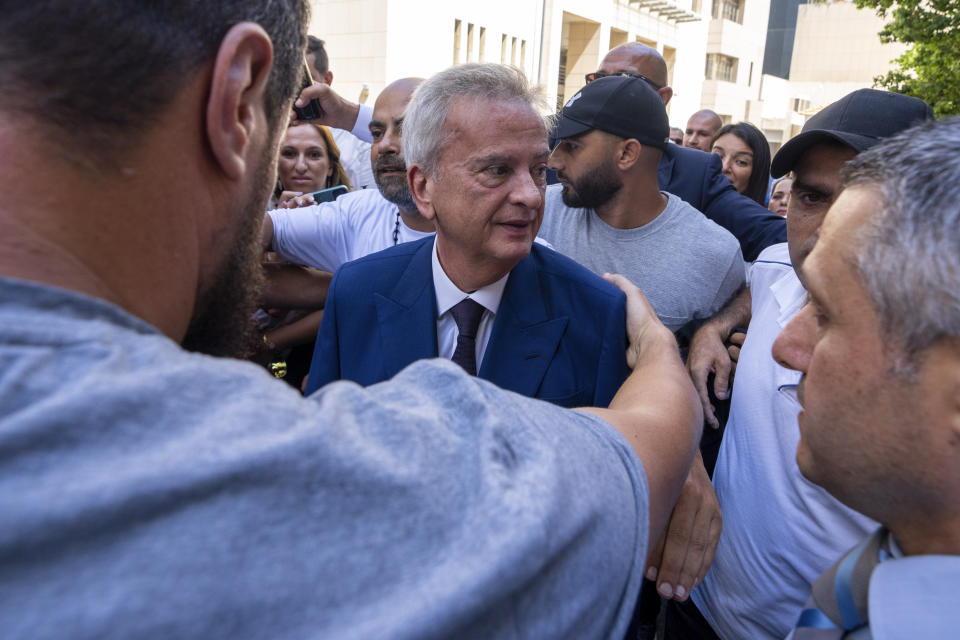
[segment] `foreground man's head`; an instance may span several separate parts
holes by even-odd
[[[827,215],[820,236],[802,268],[810,302],[781,334],[773,348],[779,362],[804,373],[799,390],[801,439],[796,457],[802,472],[851,507],[887,525],[906,553],[960,553],[960,348],[960,168],[953,150],[960,141],[960,119],[913,128],[857,156],[847,167],[845,187]]]
[[[178,4],[165,10],[139,4],[84,2],[82,12],[70,2],[17,3],[5,9],[0,34],[0,132],[3,147],[18,149],[18,162],[2,166],[5,208],[1,218],[7,240],[42,260],[8,259],[2,269],[10,275],[75,289],[115,302],[190,348],[225,355],[242,344],[250,285],[256,283],[255,237],[275,173],[274,152],[302,71],[307,7],[298,0],[273,2],[247,1]],[[41,158],[31,150],[47,149]]]

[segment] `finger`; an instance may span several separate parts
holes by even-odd
[[[746,335],[743,331],[735,331],[729,336],[728,341],[730,343],[741,347],[744,343]]]
[[[649,580],[656,580],[659,572],[659,567],[661,563],[665,540],[665,532],[658,540],[654,548],[653,552],[648,555],[648,565],[645,572],[645,577]]]
[[[728,353],[724,348],[722,357],[718,357],[714,363],[714,371],[715,375],[714,382],[714,392],[717,398],[721,400],[727,399],[729,384],[729,379],[732,363]]]
[[[710,402],[707,386],[707,379],[709,372],[708,368],[698,367],[688,367],[689,369],[691,378],[703,408],[704,418],[706,422],[716,429],[720,425],[714,414],[714,408]]]
[[[694,581],[694,588],[703,581],[713,561],[717,549],[722,528],[722,518],[718,515],[712,519],[710,527],[710,538],[711,542],[706,547],[702,563]]]
[[[708,558],[708,548],[715,550],[713,518],[709,511],[701,509],[695,522],[687,546],[683,564],[677,582],[673,589],[673,598],[678,601],[685,601],[694,587],[706,572],[712,559],[713,552],[711,551]]]
[[[674,510],[669,523],[657,579],[657,590],[663,598],[670,598],[674,597],[686,556],[688,544],[691,538],[697,510],[697,505],[691,500],[682,496]]]
[[[295,103],[297,107],[303,107],[312,99],[321,97],[323,93],[323,89],[326,85],[315,80],[312,85],[307,87],[304,87],[298,97]]]
[[[726,348],[730,358],[733,362],[737,362],[739,358],[740,350],[740,346],[732,345]]]

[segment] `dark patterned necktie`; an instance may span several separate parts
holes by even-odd
[[[871,638],[868,625],[868,593],[871,574],[880,563],[890,558],[890,537],[887,528],[881,528],[845,555],[836,565],[814,581],[811,595],[801,613],[793,636],[794,640],[838,640],[848,637]]]
[[[476,337],[481,317],[485,308],[470,298],[466,298],[454,306],[451,311],[458,328],[458,334],[456,348],[452,358],[453,362],[458,364],[471,375],[477,375],[476,354]]]

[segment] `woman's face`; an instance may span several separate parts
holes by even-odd
[[[721,157],[723,174],[728,178],[738,192],[742,194],[746,191],[753,168],[753,152],[745,142],[730,132],[721,136],[714,142],[712,151]]]
[[[313,125],[303,124],[288,128],[285,139],[280,147],[278,166],[278,176],[283,189],[306,193],[324,189],[333,169],[329,161],[328,150],[323,137]]]
[[[775,184],[768,204],[768,209],[773,212],[786,218],[792,186],[792,178],[784,178]]]

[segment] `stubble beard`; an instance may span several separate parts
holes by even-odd
[[[275,175],[271,169],[273,158],[265,158],[255,173],[255,181],[244,214],[239,218],[232,245],[212,283],[199,294],[191,322],[181,345],[186,350],[222,357],[247,357],[256,351],[258,332],[252,317],[257,307],[264,278],[259,259],[260,251],[260,228]]]
[[[562,199],[565,205],[572,208],[581,208],[594,209],[608,202],[623,186],[622,180],[617,176],[612,166],[608,162],[596,165],[575,181],[571,181],[563,186],[562,193]]]

